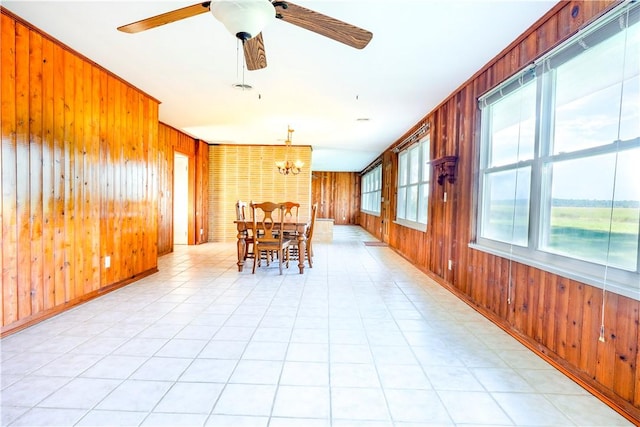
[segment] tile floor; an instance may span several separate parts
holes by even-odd
[[[375,240],[359,227],[337,226],[333,244],[315,242],[315,265],[301,276],[293,266],[281,277],[275,264],[252,275],[249,268],[237,273],[234,244],[208,244],[195,247],[176,247],[175,253],[159,258],[160,272],[1,340],[1,424],[12,426],[246,426],[257,427],[376,426],[607,426],[630,425],[627,421],[436,284],[387,247],[366,247],[362,241]]]

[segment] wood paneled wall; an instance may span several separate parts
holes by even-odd
[[[424,233],[389,223],[389,244],[414,263],[488,317],[567,373],[588,389],[594,392],[630,419],[640,424],[640,353],[638,347],[640,336],[640,301],[609,293],[604,296],[605,342],[598,341],[603,294],[602,290],[525,265],[512,262],[512,302],[507,301],[509,260],[467,247],[473,238],[476,149],[479,143],[479,112],[476,105],[477,97],[496,85],[575,32],[585,23],[612,6],[612,1],[562,1],[518,39],[407,132],[407,136],[427,120],[431,124],[432,159],[447,155],[459,155],[457,182],[441,186],[432,180],[428,231]],[[384,155],[384,166],[392,169],[390,175],[394,182],[397,172],[396,155],[390,151],[403,137],[391,145]],[[370,216],[362,214],[361,224],[375,235]],[[395,214],[395,193],[391,195],[391,220]],[[453,262],[452,270],[448,269],[448,260]],[[577,7],[578,14],[572,18],[572,13]]]
[[[236,218],[235,205],[237,200],[262,202],[263,201],[295,201],[301,204],[299,214],[301,218],[309,218],[311,202],[311,171],[305,166],[298,175],[285,176],[278,173],[275,162],[284,159],[287,154],[284,146],[224,145],[211,145],[209,149],[209,241],[217,242],[232,241],[237,238],[237,228],[233,222]],[[311,146],[290,146],[288,155],[290,160],[300,160],[306,165],[311,165]]]
[[[1,218],[2,228],[2,250],[0,257],[2,276],[2,301],[0,305],[3,334],[43,318],[113,287],[154,271],[157,265],[158,195],[157,141],[158,101],[143,93],[2,9],[1,18],[1,128],[2,138],[0,187],[2,192]],[[105,257],[110,257],[110,266],[106,268]]]
[[[208,229],[209,223],[208,219],[209,205],[208,201],[209,189],[209,146],[205,141],[198,140],[196,145],[195,162],[195,219],[195,244],[207,243],[209,234]]]
[[[188,244],[199,244],[207,242],[208,232],[208,203],[209,161],[208,144],[192,137],[166,124],[159,123],[158,138],[159,142],[158,163],[159,171],[160,189],[158,209],[159,226],[158,237],[158,253],[162,255],[173,251],[173,237],[174,153],[178,152],[189,157],[189,177],[188,181],[189,205],[188,213],[189,223],[187,228],[188,232]]]
[[[172,128],[159,122],[158,131],[158,144],[159,146],[157,162],[158,166],[159,188],[158,201],[158,254],[163,255],[173,251],[173,191],[174,157],[174,150],[175,140],[178,136],[178,132]]]
[[[360,186],[361,179],[359,173],[347,172],[331,172],[313,171],[312,176],[312,199],[313,203],[318,203],[318,217],[334,219],[334,224],[339,225],[352,224],[359,224],[360,220]]]

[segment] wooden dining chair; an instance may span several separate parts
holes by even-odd
[[[263,203],[251,203],[253,218],[254,242],[254,261],[252,273],[255,274],[256,269],[261,263],[261,253],[276,253],[278,258],[280,275],[282,272],[283,263],[286,263],[287,269],[289,265],[289,248],[292,244],[292,240],[284,236],[284,233],[277,232],[282,229],[285,221],[285,217],[284,213],[285,209],[284,205],[271,202],[265,202]]]
[[[293,221],[297,222],[298,221],[298,217],[300,205],[300,203],[299,203],[288,201],[280,203],[285,207],[284,216],[285,214],[285,220],[289,221]]]
[[[300,203],[289,201],[280,203],[285,206],[284,216],[285,214],[285,221],[298,222],[299,218],[299,213]],[[285,231],[285,236],[292,239],[297,237],[297,231]]]
[[[313,255],[313,248],[312,243],[313,239],[313,235],[317,214],[318,205],[316,203],[312,205],[311,214],[311,218],[308,226],[305,232],[305,254],[301,255],[308,261],[310,269],[313,267],[313,263],[312,259]],[[298,260],[300,255],[299,246],[297,238],[292,240],[292,250],[290,251]]]
[[[245,259],[254,257],[254,252],[253,248],[254,244],[254,238],[252,229],[248,228],[244,230],[244,235],[246,247],[244,258]],[[236,220],[247,221],[246,215],[246,211],[247,203],[240,200],[238,200],[235,207],[236,209]]]

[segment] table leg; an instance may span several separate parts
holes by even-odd
[[[304,273],[304,265],[306,246],[306,238],[303,232],[298,235],[298,258],[299,260],[298,265],[299,269],[299,273],[302,274]]]
[[[244,264],[246,249],[247,251],[245,237],[246,235],[244,231],[239,231],[237,237],[238,241],[237,242],[237,251],[238,261],[237,263],[239,272],[242,272]]]

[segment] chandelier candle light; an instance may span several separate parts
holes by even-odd
[[[288,156],[290,149],[291,145],[292,133],[295,131],[288,126],[288,131],[287,138],[285,141],[285,161],[276,161],[275,164],[278,169],[278,172],[283,175],[290,175],[288,174],[296,175],[300,173],[304,164],[302,161],[297,160],[294,162],[288,161]]]

